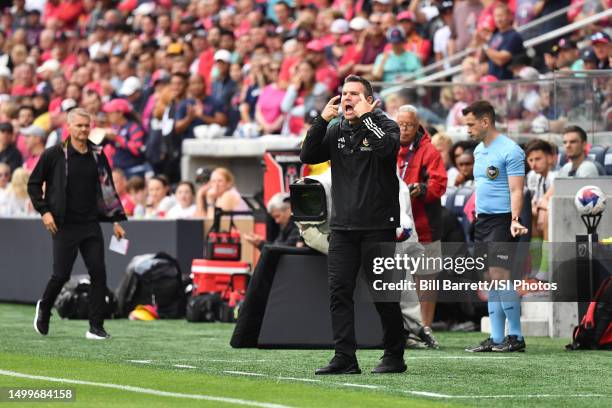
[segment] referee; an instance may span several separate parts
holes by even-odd
[[[345,79],[341,96],[333,97],[308,131],[300,156],[303,163],[316,164],[331,160],[332,182],[332,214],[330,222],[331,231],[328,260],[328,274],[330,293],[330,305],[335,348],[335,355],[327,366],[316,370],[315,374],[361,374],[356,357],[356,344],[353,294],[359,269],[362,264],[362,245],[395,241],[395,230],[399,225],[399,184],[396,172],[396,158],[399,146],[399,129],[397,124],[377,108],[379,101],[373,101],[373,92],[370,83],[361,77],[351,75]],[[374,303],[382,321],[385,352],[378,366],[373,369],[372,373],[401,373],[407,369],[403,358],[405,341],[401,311],[398,301]],[[339,116],[339,102],[342,107],[342,117],[330,124],[331,120]]]
[[[90,131],[91,115],[86,111],[77,107],[68,113],[67,121],[70,136],[65,142],[47,149],[42,155],[31,175],[28,184],[28,192],[34,207],[41,215],[44,226],[52,234],[53,250],[53,272],[44,292],[42,299],[37,302],[34,328],[41,335],[48,335],[51,309],[65,282],[69,279],[76,256],[79,250],[91,277],[89,313],[90,327],[86,334],[87,339],[103,340],[111,337],[103,327],[105,310],[106,282],[106,273],[104,261],[104,243],[99,221],[114,222],[114,235],[118,238],[124,237],[126,231],[116,222],[127,219],[113,184],[111,170],[107,159],[101,148],[88,141]]]
[[[486,245],[486,252],[490,277],[492,281],[509,281],[511,268],[513,261],[513,244],[519,236],[527,233],[527,228],[522,225],[519,218],[523,203],[523,193],[525,170],[525,155],[521,148],[513,141],[495,129],[495,110],[490,103],[485,101],[477,101],[462,110],[470,137],[480,142],[474,151],[475,162],[473,171],[476,184],[476,202],[475,241],[480,257],[482,246]],[[465,350],[471,352],[512,352],[525,350],[525,343],[521,333],[520,314],[520,300],[516,291],[508,288],[502,290],[490,290],[488,296],[488,310],[491,323],[491,337],[476,345]],[[508,335],[504,337],[506,319],[508,323]]]

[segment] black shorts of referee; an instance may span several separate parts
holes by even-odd
[[[487,269],[493,267],[501,268],[512,271],[514,262],[514,256],[516,252],[517,238],[512,237],[510,228],[512,220],[512,213],[502,213],[500,214],[478,214],[474,228],[474,239],[476,256],[479,257],[486,255],[486,260],[485,264]]]

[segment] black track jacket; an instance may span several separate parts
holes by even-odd
[[[399,128],[396,122],[391,119],[379,108],[372,112],[362,115],[358,124],[351,126],[343,117],[329,124],[319,115],[308,132],[300,153],[301,162],[308,164],[316,164],[331,160],[332,182],[332,211],[330,227],[336,230],[371,230],[394,229],[399,226],[399,185],[396,173],[396,159],[399,147]]]

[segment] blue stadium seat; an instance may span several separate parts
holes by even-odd
[[[456,191],[453,201],[451,211],[457,217],[459,221],[462,226],[466,242],[470,243],[471,241],[469,231],[470,233],[470,223],[464,211],[464,207],[471,197],[474,192],[474,187],[463,187]]]
[[[567,157],[564,152],[560,152],[558,156],[558,167],[560,168],[567,163]]]
[[[612,146],[609,146],[606,151],[605,155],[604,156],[604,162],[603,164],[607,175],[608,175],[612,176]]]
[[[604,162],[606,151],[606,147],[601,145],[593,145],[589,151],[588,156],[589,159],[595,162],[597,162],[604,166]]]
[[[454,187],[447,187],[445,194],[442,196],[441,201],[441,205],[445,207],[450,211],[452,211],[454,204],[454,199],[456,192],[457,189]]]

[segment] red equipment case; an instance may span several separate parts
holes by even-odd
[[[225,261],[202,259],[192,259],[191,277],[193,282],[193,288],[192,295],[195,296],[199,294],[216,292],[221,293],[223,297],[228,296],[232,292],[236,292],[242,294],[246,293],[246,291],[250,277],[250,266],[247,262],[233,261]]]

